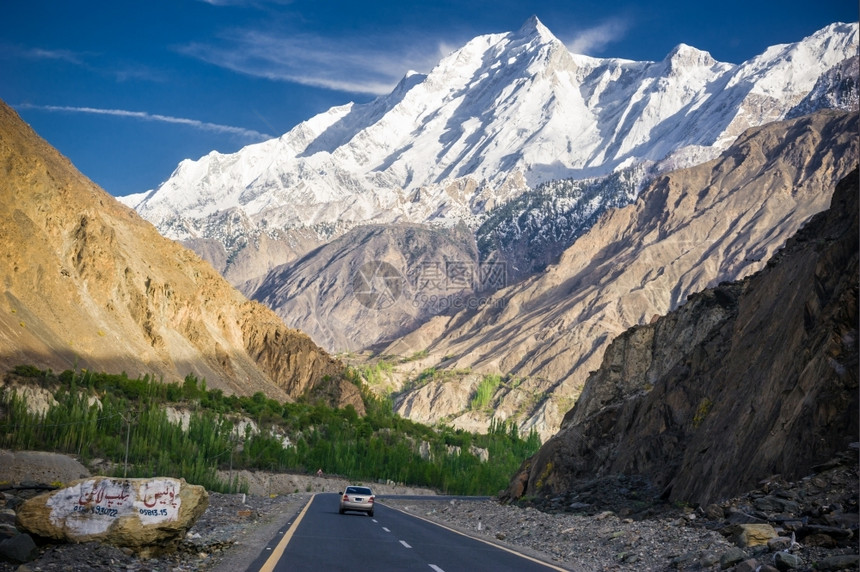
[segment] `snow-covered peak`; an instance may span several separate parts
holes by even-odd
[[[543,41],[550,41],[557,40],[550,30],[542,23],[536,15],[532,15],[520,28],[516,33],[517,36],[528,38],[536,37]]]
[[[798,42],[771,46],[762,54],[741,65],[737,75],[727,86],[752,84],[755,92],[763,95],[780,98],[787,93],[794,94],[799,99],[805,96],[815,83],[820,75],[845,59],[857,54],[858,46],[858,24],[835,23],[824,28]]]
[[[677,72],[678,68],[706,67],[710,68],[718,63],[707,51],[703,51],[683,43],[681,43],[674,48],[667,56],[664,61],[667,63],[670,72]]]
[[[787,118],[799,117],[823,108],[834,109],[842,109],[856,112],[860,107],[860,57],[855,56],[841,62],[820,76],[812,90],[796,107],[787,114]]]
[[[480,35],[442,59],[427,75],[408,71],[392,92],[367,104],[338,106],[308,119],[279,138],[252,145],[230,155],[212,153],[195,161],[185,160],[158,190],[124,200],[174,239],[206,233],[214,226],[203,221],[230,209],[240,209],[250,222],[268,230],[302,227],[346,227],[369,222],[465,220],[473,225],[485,210],[547,180],[600,177],[631,165],[667,160],[676,165],[706,160],[728,146],[745,128],[782,118],[810,92],[822,74],[857,53],[857,24],[834,24],[797,43],[775,46],[741,65],[719,63],[706,52],[681,43],[660,62],[637,62],[574,55],[534,16],[515,32]]]

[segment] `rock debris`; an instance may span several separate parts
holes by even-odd
[[[450,499],[413,500],[393,495],[380,497],[381,503],[492,543],[500,544],[571,571],[676,571],[727,570],[737,572],[772,572],[776,570],[820,571],[857,570],[860,563],[858,544],[858,466],[855,459],[841,458],[802,480],[789,483],[777,476],[760,483],[758,488],[740,497],[703,507],[637,503],[633,508],[610,498],[624,499],[623,489],[616,498],[614,487],[629,484],[617,478],[589,496],[577,495],[578,501],[569,503],[567,497],[531,501],[531,506],[504,504],[495,499],[484,500]],[[140,559],[130,551],[99,544],[54,544],[36,540],[37,557],[26,563],[0,562],[0,572],[75,572],[111,570],[174,572],[197,571],[230,572],[247,569],[284,524],[302,508],[311,496],[308,492],[274,496],[210,493],[210,506],[190,530],[176,553],[150,559]],[[32,491],[6,488],[0,505],[0,546],[14,537],[14,508]]]

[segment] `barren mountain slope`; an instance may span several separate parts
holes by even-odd
[[[196,160],[184,160],[158,189],[120,199],[158,227],[163,235],[180,240],[203,239],[220,242],[226,254],[224,272],[235,284],[255,279],[293,255],[301,256],[305,236],[296,241],[293,231],[308,232],[326,241],[364,223],[464,221],[474,228],[487,211],[548,180],[605,176],[623,168],[665,160],[673,168],[697,164],[715,157],[747,128],[782,119],[835,67],[857,54],[857,24],[834,23],[794,43],[773,46],[740,65],[718,62],[706,52],[680,43],[662,61],[636,61],[575,55],[534,16],[516,31],[478,36],[441,60],[428,75],[409,72],[392,92],[365,104],[349,104],[332,108],[300,124],[278,138],[248,146],[233,154],[210,153]],[[852,105],[852,101],[815,100],[822,105]],[[208,247],[199,252],[206,257],[214,252]]]
[[[583,482],[621,474],[640,477],[662,498],[704,506],[752,488],[761,480],[776,474],[789,481],[808,475],[815,465],[827,462],[858,439],[858,194],[858,173],[856,168],[836,189],[830,210],[816,216],[759,272],[739,282],[727,283],[691,297],[685,305],[650,325],[632,328],[611,342],[599,370],[590,375],[579,401],[565,417],[562,429],[527,462],[511,483],[508,497],[571,494]]]
[[[834,185],[857,164],[857,114],[827,110],[812,115],[749,130],[719,158],[696,167],[672,172],[656,180],[633,205],[608,213],[543,274],[496,293],[479,312],[464,311],[452,317],[437,317],[388,348],[386,352],[407,355],[424,349],[446,366],[531,377],[553,396],[532,414],[531,422],[546,438],[558,428],[561,418],[554,401],[576,398],[589,372],[596,369],[610,340],[631,326],[646,323],[683,303],[688,295],[727,280],[736,280],[762,268],[766,260],[812,215],[827,207]]]
[[[313,390],[337,394],[335,401],[362,406],[355,386],[341,380],[342,366],[301,333],[287,328],[280,319],[264,306],[247,300],[195,254],[158,234],[155,228],[84,177],[70,162],[34,133],[8,106],[0,102],[0,242],[2,249],[0,276],[4,292],[0,300],[0,365],[6,368],[23,363],[57,370],[85,368],[132,375],[152,374],[174,382],[191,373],[206,379],[208,386],[230,393],[249,394],[259,391],[281,400]]]
[[[442,229],[413,224],[361,225],[296,262],[276,268],[261,280],[261,286],[256,289],[241,287],[251,297],[271,308],[288,324],[310,334],[314,340],[331,351],[355,351],[383,342],[388,343],[400,333],[412,330],[430,316],[475,302],[482,285],[477,269],[477,252],[473,235],[465,226]]]

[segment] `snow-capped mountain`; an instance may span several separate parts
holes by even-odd
[[[594,224],[607,210],[625,206],[636,199],[643,176],[643,168],[631,167],[616,171],[608,176],[592,180],[565,179],[546,182],[506,203],[489,211],[486,219],[474,233],[481,262],[491,260],[505,264],[509,280],[517,280],[545,269],[548,264],[555,262],[559,255]]]
[[[249,146],[233,154],[212,153],[197,160],[184,160],[165,183],[155,190],[122,198],[166,235],[176,239],[209,238],[225,242],[215,221],[240,220],[249,237],[307,228],[327,237],[364,222],[451,222],[463,219],[476,228],[485,211],[549,180],[596,178],[637,164],[662,162],[666,169],[695,164],[714,157],[747,128],[783,118],[809,94],[822,75],[857,54],[858,24],[833,24],[796,43],[774,46],[740,66],[716,61],[706,52],[681,44],[659,63],[601,59],[573,54],[534,16],[519,31],[479,36],[445,58],[427,75],[409,72],[392,92],[367,104],[337,106],[302,123],[279,138]],[[232,239],[233,248],[248,243]]]
[[[829,70],[819,78],[810,93],[792,110],[788,113],[787,118],[800,117],[822,108],[859,109],[860,103],[860,56],[855,55]]]

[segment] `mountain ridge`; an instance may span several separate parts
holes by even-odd
[[[0,240],[4,246],[0,266],[4,292],[0,300],[0,364],[8,368],[23,364],[45,369],[94,369],[179,380],[190,374],[205,380],[210,388],[245,395],[261,392],[278,400],[293,400],[302,395],[325,394],[341,405],[350,403],[363,412],[359,389],[343,378],[344,367],[303,334],[288,328],[269,309],[245,298],[193,252],[159,235],[154,227],[87,179],[63,156],[31,130],[9,106],[0,101],[0,166],[4,174],[0,203]]]
[[[232,155],[210,154],[196,161],[185,160],[158,189],[120,199],[157,225],[165,236],[180,239],[204,236],[203,220],[225,209],[241,209],[255,233],[336,224],[350,226],[367,222],[423,222],[461,219],[476,224],[474,217],[493,205],[545,180],[601,176],[634,162],[671,160],[675,167],[711,158],[748,127],[781,118],[809,92],[819,75],[856,52],[856,24],[834,24],[798,42],[775,47],[740,65],[718,63],[699,50],[678,45],[662,62],[635,62],[579,56],[570,53],[536,18],[518,31],[477,37],[443,59],[428,75],[408,74],[391,93],[367,104],[338,106],[299,125],[277,139],[250,146]]]
[[[845,139],[851,119],[824,112],[802,115],[789,133],[774,125],[786,115],[831,107],[857,109],[857,85],[844,73],[857,50],[857,24],[833,24],[797,42],[774,46],[740,65],[717,62],[707,53],[681,43],[657,63],[593,58],[572,54],[536,19],[515,32],[478,36],[446,57],[428,74],[407,74],[393,92],[365,105],[344,105],[320,114],[275,140],[248,147],[235,154],[184,162],[169,181],[143,198],[128,199],[166,235],[202,243],[221,271],[247,294],[269,302],[290,326],[302,327],[334,353],[370,343],[375,350],[424,318],[426,322],[385,351],[405,356],[429,351],[438,366],[531,378],[532,400],[551,394],[523,427],[538,425],[544,437],[557,425],[564,402],[573,399],[611,336],[665,312],[714,280],[739,278],[752,271],[807,217],[824,208],[825,196],[815,194],[830,185],[857,151]],[[462,222],[473,231],[496,210],[532,192],[536,181],[569,175],[572,182],[591,175],[597,183],[623,171],[634,174],[635,181],[571,195],[557,212],[581,222],[568,228],[511,219],[525,215],[538,222],[542,212],[514,213],[504,223],[522,240],[545,236],[546,251],[531,261],[525,248],[492,253],[477,262],[536,263],[514,278],[546,268],[537,278],[481,296],[464,311],[451,307],[431,317],[408,308],[394,320],[370,319],[363,328],[352,318],[368,314],[354,299],[347,273],[372,262],[379,252],[387,263],[410,260],[410,254],[389,249],[400,241],[375,235],[362,225],[420,224],[443,229]],[[670,185],[650,209],[638,203],[641,191],[657,183]],[[627,231],[609,227],[634,211],[651,227]],[[641,273],[638,277],[608,262],[611,251],[632,257],[623,263]],[[358,237],[351,252],[325,247],[343,236]],[[344,266],[301,258],[309,252],[325,257],[336,251]],[[682,217],[690,217],[687,234],[666,242],[661,234],[679,231]],[[592,262],[575,253],[601,243],[604,250]],[[461,264],[472,264],[470,243],[458,246]],[[332,336],[328,324],[346,324],[353,335]],[[617,278],[620,300],[601,298],[596,289],[615,291]],[[587,230],[595,221],[608,238],[599,240]],[[689,165],[711,165],[693,175],[679,173]],[[810,173],[804,161],[819,161],[821,173]],[[711,201],[722,191],[730,195],[723,206]],[[795,146],[781,144],[776,133],[795,139]],[[711,213],[713,224],[695,213],[699,207]],[[761,195],[766,192],[786,199],[782,205]],[[570,276],[562,268],[573,265],[583,273]],[[653,267],[634,256],[639,246]],[[845,97],[827,97],[834,90],[845,90]],[[638,205],[632,212],[620,207],[631,201]],[[617,208],[601,219],[600,209]],[[735,169],[752,179],[745,183]]]
[[[383,350],[385,354],[408,355],[421,350],[443,367],[528,378],[552,396],[531,413],[522,428],[536,427],[545,439],[557,429],[563,413],[558,406],[577,397],[589,371],[595,370],[611,339],[633,325],[644,324],[684,302],[687,296],[726,280],[737,280],[763,267],[767,259],[812,215],[824,209],[830,198],[825,189],[847,174],[858,159],[856,114],[825,110],[815,114],[751,129],[716,160],[660,176],[632,204],[606,212],[598,221],[542,273],[497,291],[477,310],[435,317]],[[516,391],[496,396],[501,401],[516,398]]]
[[[704,506],[750,489],[762,479],[777,475],[789,480],[804,478],[818,464],[825,463],[854,444],[858,429],[858,172],[856,168],[838,183],[829,209],[812,217],[760,271],[738,282],[728,282],[691,296],[683,306],[647,325],[635,326],[617,337],[607,349],[600,367],[591,373],[579,400],[565,416],[560,431],[520,468],[504,496],[511,500],[529,496],[574,495],[578,486],[619,475],[644,479],[661,499]]]

